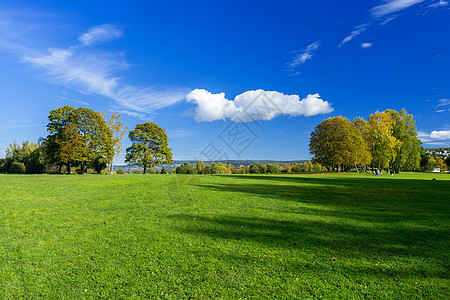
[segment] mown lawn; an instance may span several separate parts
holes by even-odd
[[[53,175],[31,176],[0,175],[0,298],[10,299],[147,298],[268,298],[303,299],[307,298],[380,299],[449,299],[450,174],[403,173],[392,178],[384,174],[380,178],[369,174],[313,175],[239,175],[219,176],[167,175],[61,176]]]

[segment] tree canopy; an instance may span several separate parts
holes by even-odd
[[[351,123],[343,117],[330,118],[320,123],[311,134],[310,145],[310,151],[314,156],[314,160],[324,165],[338,168],[342,165],[347,166],[364,166],[370,164],[378,168],[388,168],[396,170],[404,169],[415,170],[428,164],[428,158],[423,157],[421,143],[418,138],[414,118],[403,109],[399,112],[392,110],[387,110],[383,112],[378,111],[370,115],[367,121],[360,117],[354,119]]]
[[[324,165],[336,167],[339,171],[342,165],[352,166],[353,165],[365,165],[370,163],[371,154],[368,151],[366,142],[364,141],[360,130],[347,119],[340,116],[326,119],[319,124],[311,134],[310,144],[309,145],[310,151],[314,156],[314,160]]]
[[[109,128],[102,115],[90,109],[81,107],[76,109],[70,106],[64,106],[50,111],[47,129],[49,133],[46,140],[45,145],[47,157],[50,162],[59,166],[66,165],[70,174],[70,165],[75,165],[80,166],[82,172],[87,172],[87,167],[95,163],[98,167],[98,163],[111,163],[114,156],[114,148],[113,131]]]
[[[144,168],[144,175],[147,169],[160,164],[171,164],[173,155],[168,145],[168,137],[163,128],[152,122],[147,122],[145,123],[136,125],[135,129],[129,132],[129,138],[132,143],[131,147],[126,149],[127,154],[126,155],[125,161],[130,164],[136,164]]]

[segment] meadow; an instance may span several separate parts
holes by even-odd
[[[386,174],[378,177],[370,174],[248,175],[105,175],[64,176],[56,175],[0,175],[0,299],[82,299],[86,298],[175,299],[185,298],[204,299],[218,298],[301,299],[449,299],[450,174],[401,173],[392,177]]]

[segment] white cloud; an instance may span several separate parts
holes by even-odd
[[[369,13],[375,24],[384,25],[398,17],[399,14],[404,10],[408,9],[413,6],[422,3],[428,0],[383,0],[382,4],[376,6],[370,9]],[[359,35],[365,31],[371,24],[367,23],[355,27],[353,31],[337,46],[342,47],[346,43],[350,41],[355,37]],[[433,8],[437,8],[449,5],[448,4],[448,1],[438,0],[440,1],[430,5],[427,7]]]
[[[321,99],[319,94],[308,95],[307,97],[302,99],[297,95],[286,95],[282,93],[274,91],[254,90],[245,92],[236,96],[234,100],[227,100],[224,93],[213,94],[203,89],[195,89],[186,96],[187,101],[197,104],[194,114],[196,122],[207,122],[228,119],[239,122],[248,122],[258,120],[270,120],[281,115],[296,116],[311,116],[329,113],[333,111],[330,103]]]
[[[123,32],[115,26],[110,24],[105,24],[101,25],[95,26],[91,28],[85,33],[78,38],[82,45],[90,45],[103,43],[111,41],[119,38],[123,36]]]
[[[448,1],[445,1],[441,0],[439,1],[434,3],[428,6],[431,8],[434,8],[443,7],[448,5]]]
[[[439,113],[443,112],[450,111],[450,99],[440,99],[439,101],[438,99],[438,104],[432,107],[435,109],[435,112]]]
[[[437,107],[446,106],[450,106],[450,99],[442,99],[438,100],[439,104],[437,106]]]
[[[424,143],[436,142],[437,141],[446,142],[450,141],[450,130],[444,130],[436,131],[438,130],[434,130],[430,132],[432,133],[422,132],[424,131],[419,131],[417,137]]]
[[[189,89],[178,87],[165,88],[153,86],[139,87],[124,83],[119,75],[131,66],[124,60],[122,53],[91,51],[90,45],[107,42],[122,36],[122,32],[114,26],[107,24],[93,27],[79,37],[80,43],[67,48],[48,48],[46,52],[37,51],[26,45],[35,40],[28,35],[23,35],[19,38],[8,35],[2,35],[4,30],[0,25],[0,47],[12,50],[21,57],[21,61],[29,64],[45,72],[46,78],[49,82],[65,86],[85,95],[99,95],[114,100],[116,104],[116,108],[126,114],[137,117],[144,118],[148,114],[154,114],[155,110],[169,106],[179,101],[183,101]],[[14,27],[12,22],[5,29]]]
[[[361,48],[368,48],[372,47],[373,44],[371,43],[363,43],[362,45],[361,43]]]
[[[385,3],[374,7],[370,10],[372,16],[376,18],[381,18],[387,15],[398,12],[425,1],[426,0],[386,0]]]
[[[293,71],[298,67],[303,64],[307,61],[311,59],[315,52],[320,46],[320,43],[321,42],[317,41],[313,43],[309,45],[308,45],[306,49],[302,51],[297,51],[293,53],[297,53],[292,57],[291,63],[290,61],[287,65],[289,71]],[[300,74],[297,71],[296,74]]]
[[[350,41],[355,37],[359,35],[367,29],[370,25],[370,23],[367,23],[363,24],[356,26],[352,32],[346,37],[342,40],[338,46],[339,47],[341,47],[346,43]]]

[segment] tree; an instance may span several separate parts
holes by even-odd
[[[445,171],[446,169],[446,165],[443,159],[437,156],[435,159],[436,163],[436,168],[440,168],[441,171]]]
[[[118,168],[120,169],[117,169],[116,174],[125,174],[124,170],[122,168]]]
[[[397,173],[401,169],[406,169],[413,170],[420,167],[421,142],[417,137],[417,130],[413,116],[403,109],[399,112],[392,110],[385,110],[391,116],[394,121],[393,131],[393,135],[397,140],[401,142],[401,146],[397,149],[398,151],[394,160],[393,161],[392,166]]]
[[[397,155],[401,148],[402,142],[396,138],[393,134],[395,124],[395,120],[393,119],[391,114],[385,111],[381,113],[378,111],[373,114],[371,114],[368,120],[368,138],[373,159],[373,163],[379,168],[392,168]]]
[[[427,170],[429,162],[430,157],[425,151],[422,147],[421,149],[421,153],[420,168],[423,170]]]
[[[309,148],[314,157],[313,161],[321,163],[322,165],[336,167],[339,172],[343,165],[349,166],[358,165],[364,165],[370,162],[370,154],[368,151],[366,142],[365,142],[359,129],[351,124],[351,123],[348,119],[341,117],[333,117],[323,121],[319,124],[311,134]]]
[[[264,173],[264,169],[261,165],[257,164],[254,164],[249,167],[249,173],[253,174],[257,174]]]
[[[108,121],[107,119],[107,124],[112,133],[112,142],[114,150],[114,153],[116,156],[119,155],[122,149],[122,145],[121,141],[125,135],[128,130],[128,126],[125,126],[123,122],[119,121],[119,120],[121,116],[120,114],[115,114],[115,113],[111,111],[111,116]],[[113,160],[111,159],[112,160],[108,162],[109,164],[109,173],[113,174]],[[106,122],[107,114],[101,111],[101,115]]]
[[[25,163],[15,161],[15,162],[12,163],[9,169],[9,172],[15,174],[25,174],[26,172],[26,168],[24,164]]]
[[[279,166],[274,164],[268,164],[266,167],[266,173],[278,173],[279,171]]]
[[[204,174],[205,169],[205,165],[202,161],[198,161],[196,165],[195,166],[197,174]]]
[[[445,162],[446,165],[448,170],[450,170],[450,155],[446,157]]]
[[[45,143],[46,153],[48,158],[51,163],[61,166],[65,164],[70,172],[70,164],[80,165],[82,174],[87,172],[88,165],[93,163],[94,161],[104,163],[111,161],[114,156],[113,133],[108,127],[102,116],[98,113],[90,109],[84,108],[80,108],[76,109],[70,106],[64,106],[50,111],[47,129],[49,133]]]
[[[130,164],[136,164],[144,168],[144,175],[146,172],[147,168],[162,164],[172,164],[172,149],[168,147],[168,138],[165,130],[154,123],[147,122],[145,123],[136,125],[135,129],[129,132],[129,137],[132,143],[132,146],[126,149],[127,154],[126,155],[125,161]]]

